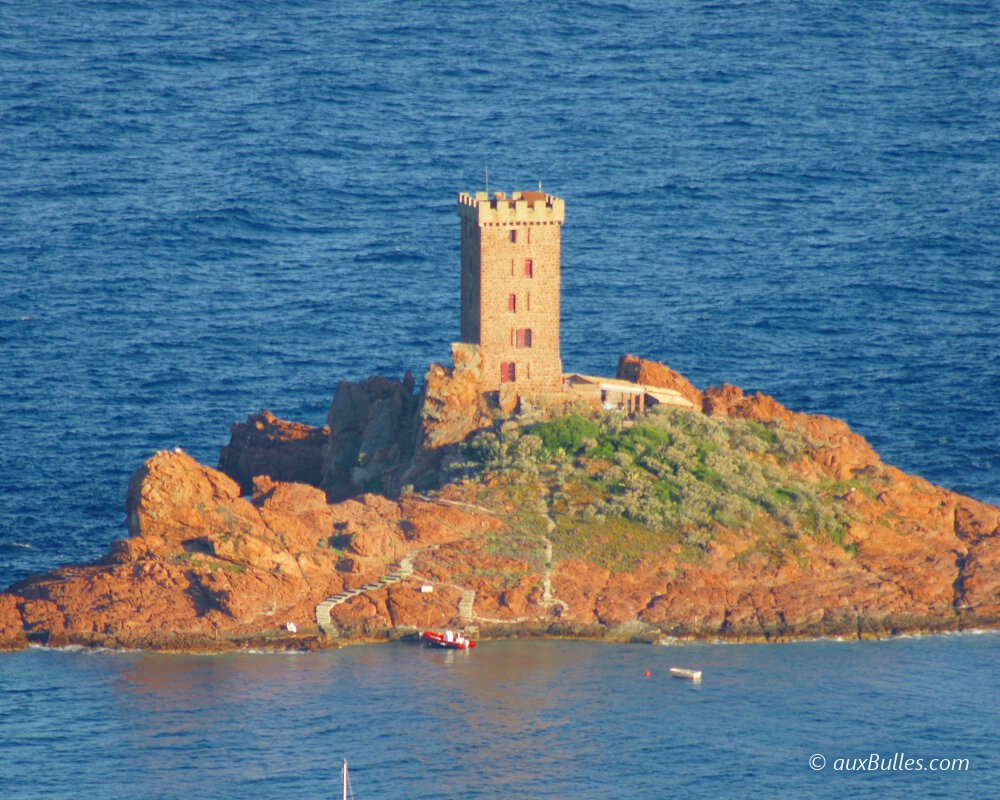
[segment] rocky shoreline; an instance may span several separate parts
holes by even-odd
[[[350,643],[406,639],[425,628],[460,627],[480,638],[549,636],[637,641],[784,641],[808,638],[866,638],[999,627],[1000,614],[1000,509],[937,487],[882,463],[866,441],[838,420],[789,412],[772,399],[727,386],[700,391],[663,365],[623,356],[618,378],[676,391],[695,407],[624,422],[570,397],[541,401],[478,394],[475,369],[457,350],[454,368],[432,367],[419,394],[411,377],[339,384],[325,429],[281,421],[264,412],[236,425],[215,470],[178,451],[154,454],[131,478],[126,503],[128,535],[97,563],[69,566],[19,582],[0,593],[0,649],[76,645],[178,652],[216,652],[235,649],[316,650]]]

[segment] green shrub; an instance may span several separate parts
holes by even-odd
[[[771,560],[789,552],[802,534],[835,543],[847,550],[845,518],[839,496],[852,487],[871,492],[871,480],[856,480],[857,487],[805,478],[783,467],[811,447],[803,435],[774,423],[714,418],[681,409],[660,409],[626,428],[619,413],[605,413],[594,419],[577,413],[517,429],[513,424],[474,436],[464,450],[463,477],[492,476],[507,508],[515,508],[514,529],[525,535],[545,535],[546,509],[533,510],[542,499],[556,520],[562,552],[575,552],[602,563],[608,558],[620,565],[663,547],[679,547],[686,558],[700,558],[720,528],[760,532],[762,552]],[[617,546],[626,554],[616,561],[611,554]],[[626,536],[638,537],[637,543],[624,542]]]
[[[600,427],[596,421],[577,414],[558,418],[551,421],[532,426],[529,430],[532,435],[540,439],[545,451],[551,455],[561,449],[567,453],[576,453],[583,449],[586,440],[595,440],[600,432]]]

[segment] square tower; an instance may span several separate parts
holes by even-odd
[[[484,391],[496,390],[509,382],[516,391],[541,392],[560,390],[562,383],[562,368],[559,350],[561,229],[564,219],[564,201],[540,191],[495,194],[491,199],[485,192],[459,194],[458,211],[461,221],[461,342],[479,345]]]

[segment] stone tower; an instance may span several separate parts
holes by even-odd
[[[461,252],[461,342],[479,345],[484,391],[497,390],[508,382],[517,393],[555,391],[562,387],[562,370],[559,347],[560,305],[560,232],[564,217],[564,201],[541,191],[513,192],[510,198],[499,192],[491,198],[484,192],[459,194],[458,209],[462,227]]]

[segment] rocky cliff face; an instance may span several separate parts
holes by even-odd
[[[231,427],[231,442],[223,449],[218,468],[238,482],[246,495],[252,492],[253,476],[265,474],[276,480],[299,482],[324,489],[332,502],[372,491],[396,497],[405,485],[424,490],[438,487],[440,466],[451,446],[462,441],[472,432],[494,423],[486,398],[481,391],[481,365],[476,347],[455,343],[452,368],[432,364],[420,393],[414,394],[414,378],[408,371],[402,380],[373,376],[361,382],[340,381],[328,413],[328,427],[318,428],[282,421],[265,411]]]
[[[345,381],[338,384],[328,415],[330,438],[323,469],[321,484],[332,500],[342,499],[364,491],[390,492],[400,471],[410,463],[416,443],[416,422],[418,410],[418,398],[414,396],[414,380],[409,371],[402,381],[377,377],[372,377],[357,384]]]
[[[277,484],[266,478],[258,481],[253,502],[242,499],[240,486],[224,474],[200,465],[183,453],[158,452],[131,479],[126,505],[129,538],[115,542],[109,555],[100,564],[68,567],[12,588],[27,638],[51,644],[78,642],[114,646],[172,649],[215,649],[218,641],[278,628],[278,623],[312,612],[313,599],[342,586],[336,558],[323,533],[331,528],[332,513],[322,492],[302,484]]]
[[[372,381],[340,386],[331,413],[324,476],[350,498],[334,502],[318,487],[280,479],[296,466],[286,455],[300,446],[315,470],[316,435],[265,416],[223,461],[242,465],[251,492],[223,473],[198,464],[183,453],[157,453],[138,470],[130,484],[126,505],[128,533],[101,563],[66,567],[11,587],[0,596],[0,647],[74,643],[178,650],[221,649],[240,646],[319,648],[345,640],[394,637],[427,627],[466,627],[485,635],[554,634],[654,640],[663,636],[765,640],[824,635],[868,637],[910,631],[937,631],[997,625],[1000,620],[1000,510],[935,486],[883,464],[868,444],[839,420],[790,412],[771,398],[724,386],[700,392],[663,365],[624,358],[618,375],[680,391],[714,420],[750,420],[759,436],[793,435],[801,445],[780,464],[762,450],[753,455],[784,482],[775,486],[777,500],[793,484],[825,496],[844,524],[838,541],[790,529],[779,513],[729,528],[717,524],[696,548],[666,534],[632,563],[607,561],[608,537],[622,528],[640,539],[654,535],[636,522],[577,521],[566,512],[567,493],[590,491],[585,483],[574,484],[566,460],[544,464],[532,475],[502,470],[442,486],[430,496],[359,493],[366,481],[422,471],[442,475],[434,455],[493,420],[484,400],[473,396],[461,369],[433,371],[418,402],[408,381]],[[605,462],[599,448],[578,470],[618,470],[635,482],[631,461]],[[316,608],[328,598],[329,623],[319,628]]]
[[[246,423],[234,423],[231,427],[231,441],[221,452],[218,469],[233,478],[240,486],[245,495],[253,492],[253,477],[266,474],[276,480],[303,483],[317,487],[321,483],[326,452],[330,438],[330,428],[319,428],[277,419],[267,410],[250,416]]]

